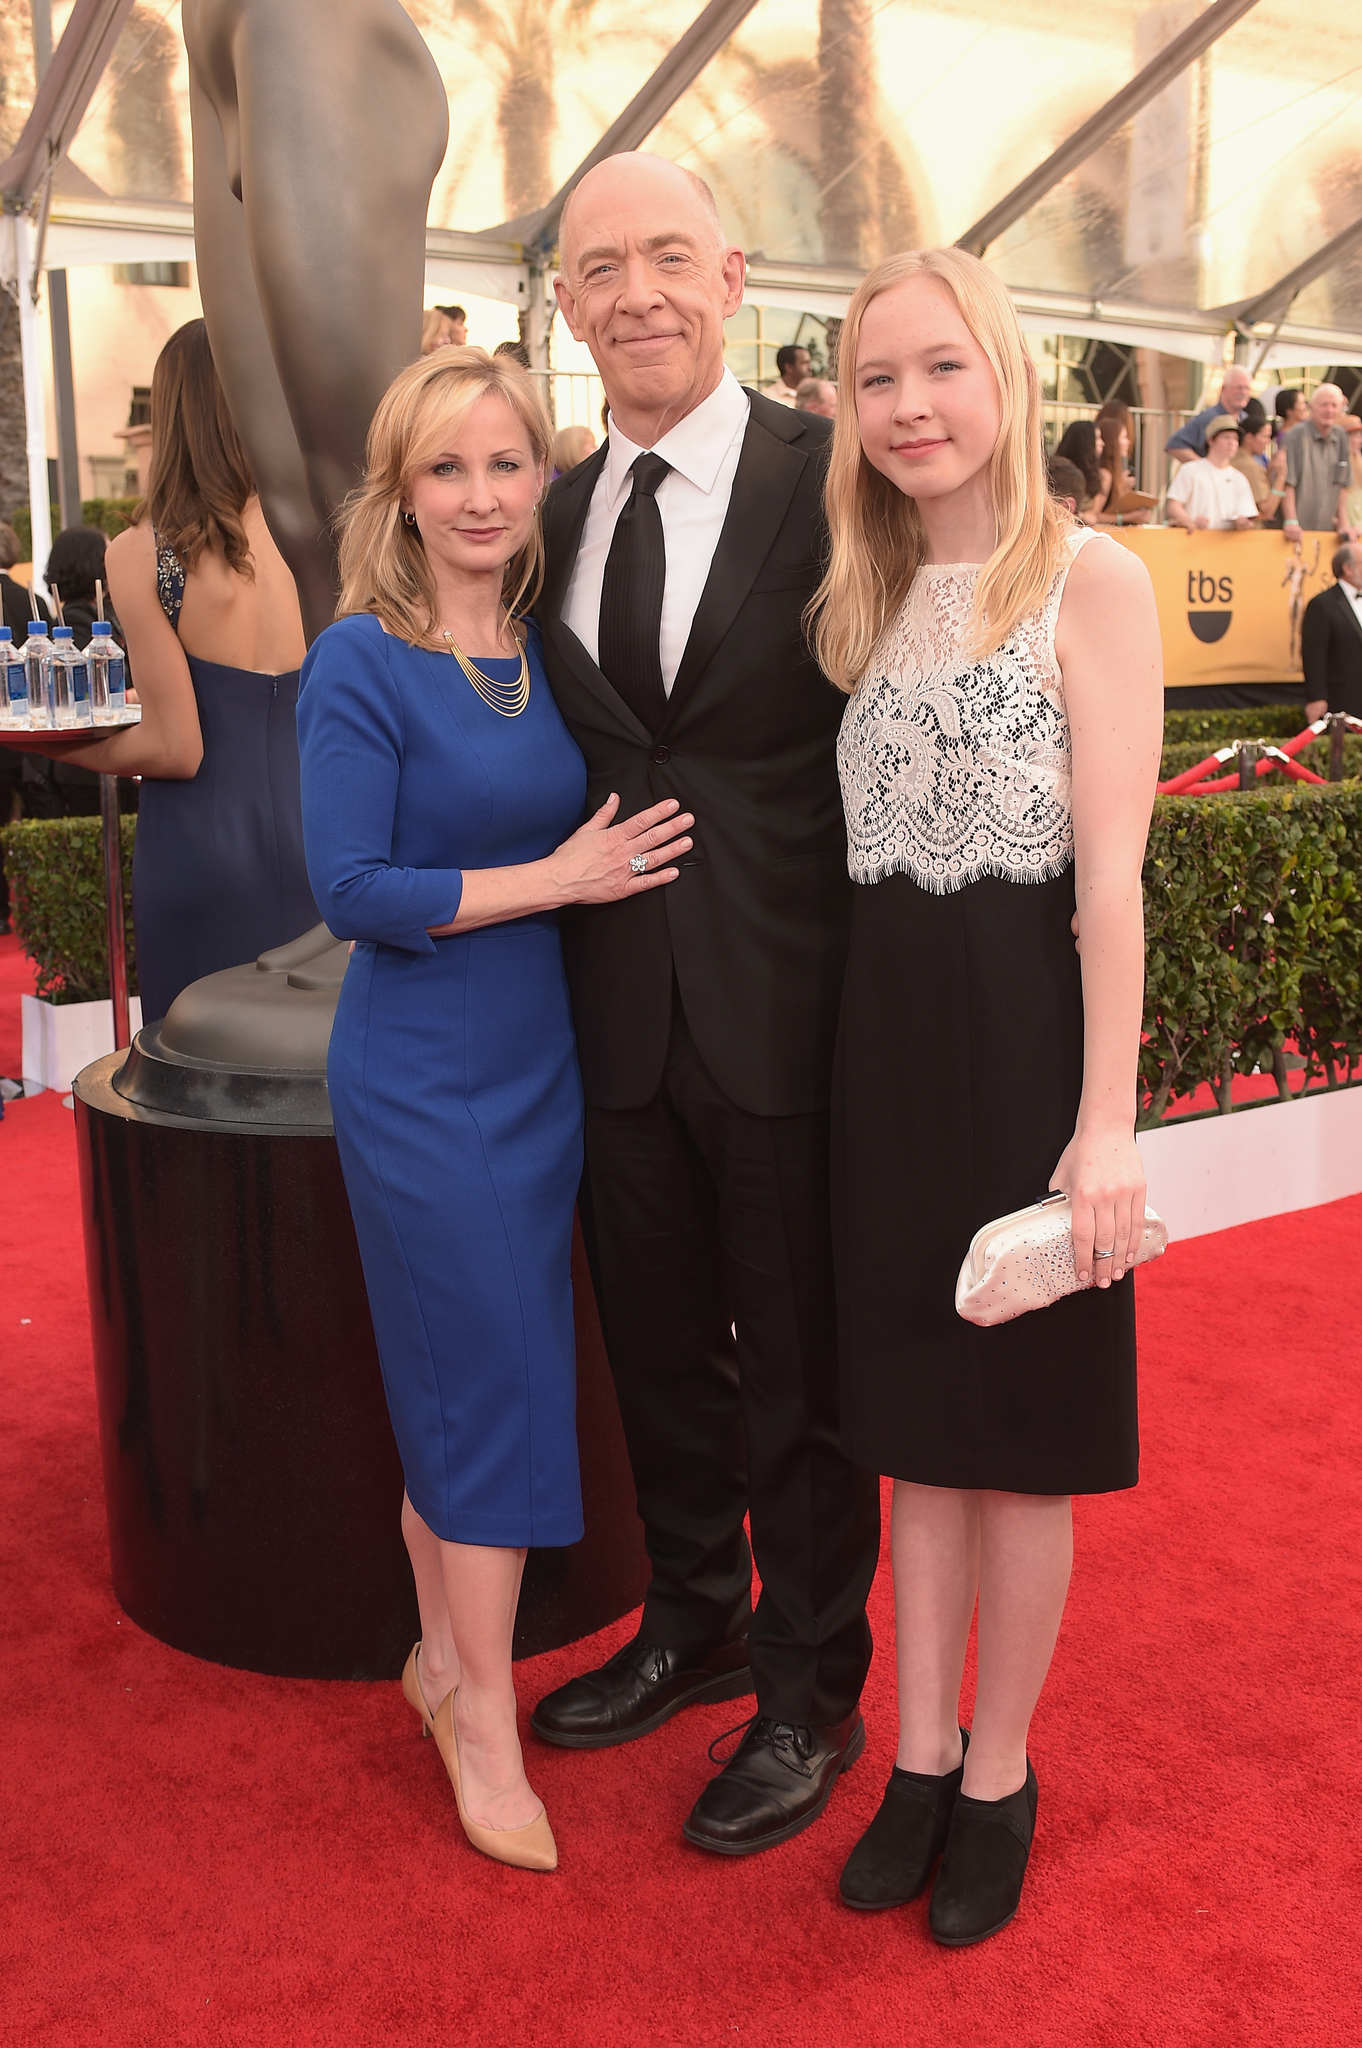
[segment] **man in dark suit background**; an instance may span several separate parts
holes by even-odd
[[[1336,582],[1310,600],[1304,612],[1301,631],[1302,658],[1307,696],[1306,716],[1309,723],[1329,712],[1345,712],[1362,719],[1362,544],[1348,542],[1335,551],[1331,566]]]
[[[587,1102],[583,1216],[653,1571],[638,1637],[605,1665],[550,1694],[532,1716],[538,1734],[566,1746],[606,1746],[644,1734],[687,1705],[756,1691],[758,1716],[684,1824],[688,1839],[720,1853],[743,1854],[788,1838],[815,1819],[865,1739],[858,1703],[871,1649],[864,1608],[878,1547],[878,1483],[840,1455],[827,1163],[830,1072],[851,897],[835,753],[842,703],[808,653],[801,614],[820,577],[828,423],[741,389],[722,363],[723,322],[742,304],[744,256],[725,242],[711,193],[695,176],[657,157],[630,153],[599,164],[576,189],[562,219],[559,306],[598,364],[611,410],[608,444],[554,485],[546,505],[547,576],[540,604],[548,679],[588,765],[590,806],[618,791],[623,816],[670,796],[696,817],[693,848],[670,887],[569,918],[563,931]],[[763,1584],[754,1615],[745,1512]]]

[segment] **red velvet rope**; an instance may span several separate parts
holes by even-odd
[[[1323,787],[1327,779],[1297,764],[1292,757],[1327,730],[1328,718],[1322,718],[1279,746],[1266,747],[1255,767],[1255,776],[1262,777],[1275,767],[1297,780]],[[1166,795],[1215,793],[1238,786],[1238,770],[1213,780],[1202,779],[1237,753],[1239,742],[1218,750],[1196,766],[1167,781],[1157,784],[1157,794]],[[1348,717],[1349,729],[1362,730],[1362,721]]]

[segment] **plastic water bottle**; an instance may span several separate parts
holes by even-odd
[[[32,620],[29,625],[29,634],[21,653],[25,665],[27,681],[28,723],[30,729],[49,729],[55,725],[51,672],[52,652],[48,637],[48,624],[41,620]]]
[[[124,653],[113,638],[112,624],[97,620],[92,626],[92,637],[86,652],[89,668],[90,696],[94,724],[114,723],[124,714],[126,707],[126,666]]]
[[[68,729],[92,724],[88,664],[85,654],[74,646],[73,628],[58,625],[52,632],[51,672],[53,705],[56,727]]]
[[[26,729],[28,724],[28,694],[27,673],[21,651],[14,649],[11,629],[0,625],[0,726],[9,729]]]

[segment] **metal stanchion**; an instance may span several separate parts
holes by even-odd
[[[1241,791],[1256,789],[1258,785],[1257,764],[1259,757],[1259,746],[1254,742],[1240,742],[1237,749],[1238,787]]]
[[[1341,782],[1344,778],[1344,738],[1350,722],[1345,714],[1331,714],[1328,719],[1330,739],[1328,777],[1329,782]]]
[[[99,777],[103,859],[106,901],[110,991],[115,1049],[122,1049],[130,1045],[130,1027],[121,845],[121,829],[116,775],[101,773]]]

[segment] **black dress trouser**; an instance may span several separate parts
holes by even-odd
[[[872,1653],[865,1603],[879,1554],[878,1480],[847,1462],[839,1447],[836,1330],[830,1237],[827,1115],[761,1117],[739,1110],[723,1095],[698,1057],[678,1002],[660,1089],[649,1105],[626,1111],[587,1108],[583,1218],[653,1573],[643,1609],[642,1635],[660,1647],[701,1650],[747,1631],[759,1711],[798,1724],[836,1723],[858,1700]],[[747,1513],[762,1587],[750,1627],[752,1555],[742,1526]]]

